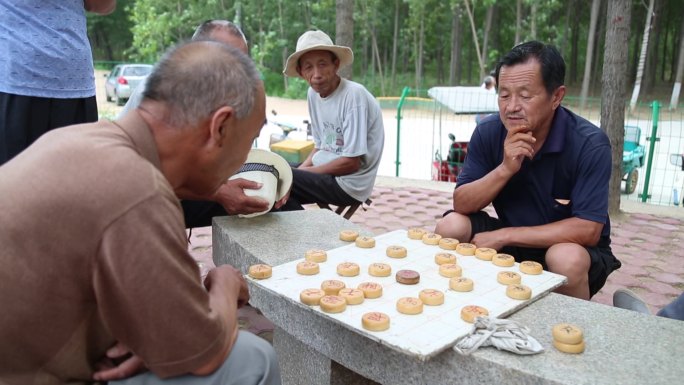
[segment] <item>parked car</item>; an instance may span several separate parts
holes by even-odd
[[[151,73],[153,66],[148,64],[120,64],[115,66],[113,70],[107,75],[107,79],[105,83],[106,95],[107,101],[113,101],[119,106],[124,104],[126,100],[130,97],[133,90],[137,87],[139,83],[144,81],[149,74]]]

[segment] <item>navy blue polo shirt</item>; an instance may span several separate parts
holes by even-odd
[[[575,217],[604,224],[601,237],[609,240],[610,226],[608,214],[608,188],[611,171],[611,147],[607,135],[592,123],[560,106],[555,113],[550,131],[544,144],[532,160],[526,158],[523,162],[520,171],[512,177],[493,201],[493,205],[504,226],[510,227],[542,225],[568,218]],[[458,178],[457,187],[482,178],[502,163],[504,142],[507,132],[498,115],[491,115],[482,121],[477,127],[468,146],[468,152],[463,169]]]

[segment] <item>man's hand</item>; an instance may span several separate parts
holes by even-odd
[[[110,14],[115,10],[116,6],[116,0],[84,0],[84,7],[86,11],[96,13],[102,15]]]
[[[286,203],[289,198],[291,191],[291,187],[286,194],[279,200],[275,202],[274,207],[275,209],[279,209],[281,207]]]
[[[249,300],[250,296],[247,284],[241,272],[231,265],[223,265],[209,271],[204,281],[204,286],[208,291],[212,291],[213,289],[226,290],[237,295],[237,307],[239,308],[245,305]]]
[[[134,354],[124,344],[118,343],[106,351],[106,356],[101,359],[96,365],[97,370],[93,375],[94,381],[110,381],[124,379],[147,370],[146,366],[141,359]]]
[[[216,201],[222,205],[229,215],[241,214],[250,214],[258,212],[262,212],[269,209],[269,202],[261,198],[248,196],[244,193],[244,189],[252,189],[256,190],[262,187],[260,183],[240,178],[236,178],[221,185],[215,194],[212,199]]]
[[[509,244],[508,243],[505,233],[506,228],[499,230],[479,233],[472,237],[471,243],[475,244],[479,248],[490,248],[494,249],[498,251]]]
[[[512,174],[517,173],[520,169],[523,161],[525,157],[532,159],[534,156],[534,150],[533,146],[536,141],[528,127],[523,125],[515,128],[508,129],[504,144],[504,154],[503,165],[506,170]]]

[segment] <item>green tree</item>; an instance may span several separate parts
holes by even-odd
[[[131,31],[132,23],[128,18],[128,14],[127,9],[134,0],[119,0],[115,11],[108,15],[104,16],[93,14],[87,14],[87,29],[95,61],[121,61],[126,60],[124,53],[126,49],[130,46],[132,39],[132,35]]]

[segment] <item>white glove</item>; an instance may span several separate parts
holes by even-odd
[[[454,350],[465,355],[469,355],[481,346],[493,346],[500,350],[506,350],[514,353],[524,355],[541,353],[544,349],[538,341],[529,334],[529,329],[511,320],[491,318],[487,317],[477,317],[475,321],[473,329],[470,334],[465,336],[456,343]]]

